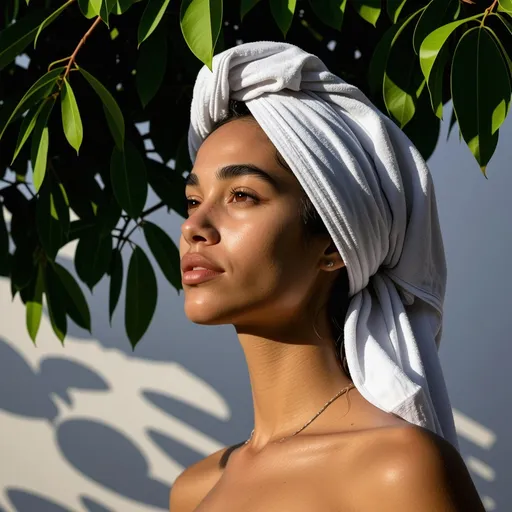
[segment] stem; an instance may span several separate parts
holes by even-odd
[[[129,218],[125,218],[125,223],[118,236],[118,242],[116,247],[119,251],[121,248],[122,242],[124,238],[124,236],[123,236],[131,220],[131,218],[127,217]]]
[[[35,197],[35,195],[31,188],[29,187],[28,183],[24,182],[21,183],[26,187],[27,191],[31,194],[32,197]]]
[[[117,248],[121,251],[123,247],[126,242],[132,243],[129,238],[136,229],[141,226],[143,221],[144,217],[165,206],[165,202],[161,201],[141,213],[139,222],[136,222],[135,226],[124,236],[124,234],[131,220],[134,220],[129,217],[125,217],[125,224],[116,237],[118,237],[118,241]]]
[[[59,63],[66,61],[72,57],[69,56],[64,58],[51,62],[48,67],[48,72],[50,71],[53,66]]]
[[[137,223],[130,231],[125,237],[125,241],[130,241],[129,239],[133,232],[139,227],[140,227],[140,223]]]
[[[166,205],[165,204],[163,201],[160,201],[160,202],[151,207],[147,210],[142,212],[141,217],[142,218],[143,218],[157,210]]]
[[[80,41],[69,59],[69,61],[64,74],[64,79],[66,79],[70,72],[72,66],[75,61],[77,55],[83,45],[85,44],[86,40],[89,36],[94,30],[101,21],[101,17],[98,16],[87,32],[84,35]]]
[[[493,11],[494,7],[498,4],[498,0],[493,0],[493,2],[489,7],[485,9],[483,17],[481,23],[480,27],[484,26],[484,23],[487,16]]]

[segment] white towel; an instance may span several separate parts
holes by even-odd
[[[425,161],[406,135],[386,116],[377,109],[361,91],[330,72],[319,58],[294,45],[282,42],[260,41],[238,45],[214,56],[211,71],[203,65],[194,84],[188,140],[190,157],[194,163],[199,146],[211,131],[212,125],[228,112],[229,98],[242,100],[290,167],[324,222],[347,267],[351,299],[344,327],[344,338],[347,362],[353,382],[364,398],[377,407],[441,435],[459,450],[451,407],[438,354],[442,328],[442,316],[446,282],[446,263],[432,179]]]

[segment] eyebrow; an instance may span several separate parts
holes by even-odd
[[[273,186],[275,189],[279,189],[279,184],[276,179],[265,171],[252,164],[234,164],[218,168],[215,174],[216,179],[222,181],[244,176],[254,176]],[[185,186],[199,186],[199,176],[192,172],[186,177]]]

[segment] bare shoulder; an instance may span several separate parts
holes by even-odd
[[[411,425],[406,426],[378,429],[365,434],[366,440],[357,451],[357,462],[353,466],[354,471],[350,479],[353,485],[351,496],[360,511],[372,511],[377,508],[382,512],[401,510],[413,510],[417,512],[429,512],[433,510],[441,510],[445,512],[484,512],[485,510],[466,466],[459,452],[446,439],[424,428]]]
[[[173,484],[170,493],[170,512],[192,512],[199,504],[217,482],[222,474],[223,470],[232,451],[240,445],[234,445],[217,451],[185,469],[177,478]]]

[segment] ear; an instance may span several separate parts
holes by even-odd
[[[345,264],[337,248],[331,238],[329,238],[329,242],[323,253],[322,262],[321,261],[322,266],[328,270],[337,270],[345,266]]]

